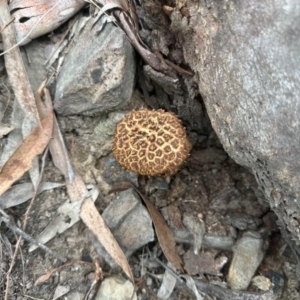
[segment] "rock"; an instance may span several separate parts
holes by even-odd
[[[147,184],[147,189],[148,187],[149,191],[152,191],[156,189],[161,190],[168,190],[170,189],[169,184],[165,179],[166,178],[158,177],[150,177]]]
[[[182,223],[181,221],[182,213],[179,207],[175,205],[168,205],[170,206],[163,207],[161,210],[161,212],[164,218],[168,223],[171,228],[174,228],[178,229],[181,227]]]
[[[246,290],[256,270],[260,264],[264,256],[265,252],[265,246],[263,238],[257,232],[247,231],[243,235],[237,242],[233,257],[231,262],[228,276],[227,280],[229,287],[233,290]]]
[[[132,283],[130,281],[119,275],[120,276],[112,276],[108,278],[105,279],[101,284],[97,294],[95,298],[95,300],[129,300],[127,299],[137,300],[137,297],[135,292],[134,291],[134,287]]]
[[[269,0],[260,2],[253,0],[240,2],[228,1],[225,6],[217,0],[201,3],[189,2],[185,7],[189,17],[176,10],[171,15],[171,28],[182,47],[185,60],[198,77],[197,82],[213,127],[228,154],[238,163],[252,170],[260,187],[282,224],[284,234],[286,239],[298,253],[300,258],[300,243],[299,218],[300,202],[295,199],[300,199],[300,154],[299,147],[300,125],[300,33],[298,29],[300,25],[300,1]]]
[[[204,221],[202,219],[198,218],[193,215],[189,213],[184,213],[182,222],[183,224],[189,231],[193,236],[194,240],[194,245],[193,249],[195,254],[197,255],[202,246],[202,243],[204,235],[206,230]]]
[[[262,224],[262,220],[259,218],[255,218],[255,217],[239,213],[230,213],[226,215],[225,219],[227,223],[231,225],[240,230],[253,230],[257,229],[258,226]]]
[[[232,249],[234,245],[234,239],[230,236],[220,236],[208,234],[205,234],[203,238],[202,244],[207,248],[211,248],[221,250],[228,251],[232,251]],[[191,233],[184,229],[180,229],[173,231],[174,237],[177,243],[184,243],[192,245],[194,244],[194,237]]]
[[[272,283],[269,278],[260,275],[258,276],[253,277],[252,282],[255,286],[261,290],[266,291],[270,290]]]
[[[227,251],[231,251],[233,247],[234,243],[234,239],[230,236],[218,236],[214,235],[206,234],[203,239],[203,246],[211,248],[223,250]]]
[[[123,170],[119,164],[112,155],[109,156],[103,159],[100,169],[103,177],[108,184],[113,184],[120,181],[129,181],[135,185],[136,186],[138,186],[138,176],[137,174],[130,171],[127,171]]]
[[[105,222],[110,229],[127,257],[131,255],[135,251],[146,244],[154,240],[154,231],[152,225],[152,221],[148,212],[136,193],[132,188],[119,193],[105,210],[102,215]],[[102,257],[113,267],[115,264],[100,243],[96,243],[97,250],[100,256]]]
[[[63,115],[105,113],[125,106],[129,101],[133,90],[135,69],[134,51],[125,33],[119,28],[112,23],[108,21],[104,14],[95,25],[93,17],[89,19],[82,30],[78,30],[78,32],[74,39],[75,44],[70,50],[66,57],[57,80],[54,106],[57,112]]]

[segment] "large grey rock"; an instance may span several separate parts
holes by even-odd
[[[113,24],[106,21],[106,16],[102,16],[94,25],[95,20],[91,17],[85,26],[75,37],[74,44],[67,55],[58,78],[57,83],[54,103],[54,107],[59,114],[68,115],[83,113],[101,113],[110,111],[122,107],[128,103],[133,90],[135,69],[134,51],[124,32]]]
[[[171,28],[182,44],[185,59],[198,76],[199,90],[203,97],[213,127],[228,154],[238,163],[251,169],[272,208],[277,214],[288,242],[298,244],[291,247],[300,254],[300,184],[300,95],[300,2],[296,0],[254,1],[231,1],[223,2],[213,0],[206,2],[187,2],[188,18],[182,15],[178,11],[174,11],[171,16],[172,23]]]

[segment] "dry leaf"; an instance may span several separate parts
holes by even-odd
[[[48,144],[51,137],[53,125],[53,111],[49,116],[42,120],[40,126],[36,127],[26,139],[22,143],[12,155],[4,165],[1,171],[0,176],[0,195],[2,195],[5,191],[9,189],[12,184],[17,180],[27,171],[31,168],[32,161],[35,157],[43,152],[45,148]]]
[[[70,287],[69,285],[61,286],[63,285],[58,285],[55,290],[52,300],[56,300],[58,299],[69,292],[70,291]]]
[[[82,220],[83,220],[85,224],[98,239],[105,249],[112,257],[115,261],[123,270],[133,283],[134,282],[134,278],[127,260],[122,250],[116,241],[110,230],[107,226],[102,218],[99,213],[93,202],[90,198],[86,198],[81,207],[81,211],[80,216]]]
[[[80,176],[74,168],[69,158],[65,144],[56,119],[54,116],[52,139],[49,144],[49,148],[51,153],[54,164],[61,170],[65,177],[68,194],[71,202],[84,201],[81,206],[80,217],[93,234],[94,234],[105,249],[133,282],[134,280],[129,264],[123,252],[109,229],[102,218],[94,204],[94,203],[90,196],[85,184]],[[47,109],[45,109],[41,100],[41,96],[37,93],[36,98],[38,109],[41,115],[47,114]],[[47,108],[47,103],[51,102],[50,95],[47,89],[43,89],[45,96],[45,103]]]
[[[164,254],[168,261],[178,270],[182,271],[181,260],[176,251],[175,246],[175,240],[172,232],[169,228],[164,219],[160,213],[156,208],[134,185],[129,182],[122,181],[116,184],[111,192],[125,190],[133,187],[140,196],[144,202],[151,216],[159,243]]]
[[[67,201],[61,205],[57,209],[57,213],[56,215],[42,232],[36,238],[37,241],[43,244],[45,244],[54,237],[58,234],[60,234],[70,228],[80,220],[80,216],[79,215],[81,207],[82,201],[87,197],[85,197],[79,201],[72,201],[74,202]],[[99,194],[99,189],[95,186],[89,185],[89,194],[95,202]],[[38,246],[34,244],[29,247],[29,252],[31,252],[38,248]]]
[[[169,263],[168,264],[168,268],[165,269],[165,273],[164,273],[162,282],[160,287],[157,293],[157,298],[161,300],[165,300],[169,299],[176,285],[177,279],[174,275],[174,274],[176,271],[173,265]]]
[[[52,156],[53,162],[58,169],[62,172],[65,177],[68,191],[71,193],[70,198],[71,202],[76,201],[82,199],[83,195],[87,192],[84,184],[80,178],[76,178],[75,171],[70,160],[67,149],[64,142],[63,137],[58,125],[56,117],[54,115],[52,138],[49,143],[49,149]],[[41,118],[42,118],[49,114],[49,111],[52,110],[52,102],[50,94],[48,89],[44,88],[44,82],[39,89],[35,94],[35,97],[39,114]],[[70,189],[70,185],[75,187],[80,186],[76,188],[77,191],[84,190],[83,194],[71,196],[75,193]],[[44,96],[44,103],[41,98],[41,97]]]
[[[0,204],[1,208],[5,209],[11,207],[16,206],[25,202],[32,198],[35,192],[34,188],[32,183],[20,183],[22,184],[17,184],[12,187],[0,197]],[[38,190],[35,195],[38,195],[44,191],[47,190],[53,189],[59,187],[64,186],[64,184],[51,182],[42,182],[39,186]]]
[[[4,52],[11,48],[5,55],[5,65],[8,76],[13,89],[14,94],[17,100],[28,118],[33,122],[35,121],[37,126],[39,119],[35,103],[34,97],[21,56],[19,47],[12,48],[16,43],[16,34],[14,26],[11,24],[5,28],[2,33],[2,38],[3,48]],[[12,18],[8,10],[7,1],[5,0],[0,0],[0,28],[4,28],[5,25],[9,24]]]
[[[29,43],[32,39],[50,32],[58,27],[77,13],[80,9],[86,5],[85,1],[81,0],[47,0],[49,1],[41,0],[13,0],[10,4],[10,10],[13,12],[12,15],[15,19],[14,24],[16,28],[16,33],[17,41],[23,45]]]

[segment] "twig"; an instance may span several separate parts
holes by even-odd
[[[5,223],[7,227],[17,234],[19,235],[25,240],[36,245],[44,251],[57,259],[62,262],[64,263],[68,260],[65,257],[61,256],[57,253],[49,248],[43,244],[39,242],[23,231],[23,230],[16,226],[12,224],[11,223],[8,215],[0,208],[0,212],[2,213],[3,217],[1,217],[1,220]],[[8,272],[9,273],[11,270],[8,271]],[[16,248],[17,250],[17,245]]]
[[[43,65],[46,66],[49,61],[55,53],[59,48],[72,28],[72,27],[78,19],[79,17],[80,16],[76,16],[69,25],[66,31],[63,35],[60,40],[54,48],[46,61]]]
[[[208,295],[225,300],[275,300],[276,298],[273,292],[271,291],[261,293],[257,293],[242,291],[238,291],[238,292],[212,284],[203,282],[194,278],[193,279],[199,291]],[[181,277],[179,276],[171,269],[157,258],[154,258],[158,263],[166,269],[168,269],[171,274],[178,280],[179,284],[182,284],[186,285]]]
[[[31,237],[19,228],[15,226],[10,223],[9,217],[1,208],[0,211],[3,215],[4,217],[1,219],[6,223],[7,227],[14,231],[16,233],[20,235],[20,236],[16,244],[16,245],[13,257],[8,271],[6,277],[6,281],[5,300],[7,300],[8,294],[9,279],[10,277],[18,251],[22,237],[26,240],[37,245],[42,249],[53,256],[60,260],[60,261],[65,262],[66,260],[65,258],[60,256],[44,245],[38,242]],[[35,199],[37,195],[37,191],[41,181],[44,168],[45,164],[45,159],[48,152],[48,148],[47,148],[42,158],[42,163],[40,175],[31,201],[26,211],[24,220],[23,225],[23,230],[27,229],[26,228],[28,217],[32,207]]]
[[[5,26],[4,24],[3,28],[0,28],[0,34],[4,31],[6,27],[8,27],[15,19],[16,18],[12,18],[11,21],[9,21]]]
[[[34,194],[26,211],[24,220],[23,225],[23,230],[25,230],[26,229],[28,217],[34,202],[36,198],[39,186],[41,182],[44,169],[45,165],[45,160],[48,153],[48,147],[47,147],[44,153],[42,158],[42,162],[40,174],[38,181],[35,186],[36,186],[36,188],[34,192]]]
[[[274,300],[277,298],[272,291],[260,293],[246,292],[242,291],[238,291],[238,292],[218,286],[200,281],[198,280],[194,280],[197,288],[199,291],[214,297],[219,298],[225,300]]]

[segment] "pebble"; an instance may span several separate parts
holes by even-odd
[[[265,253],[264,240],[258,232],[250,231],[246,231],[243,235],[237,242],[235,248],[233,258],[230,265],[228,277],[227,281],[229,286],[233,290],[246,290],[254,274],[261,262],[263,258]]]
[[[131,299],[133,300],[137,300],[136,292],[135,294],[134,291],[134,287],[132,283],[131,282],[120,275],[116,276],[112,276],[104,280],[101,285],[95,298],[95,300],[127,300]]]
[[[270,290],[272,283],[269,278],[268,278],[264,276],[259,275],[254,277],[253,277],[252,281],[253,285],[254,285],[258,288],[263,291],[267,291]]]

